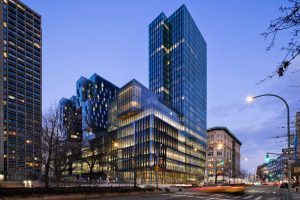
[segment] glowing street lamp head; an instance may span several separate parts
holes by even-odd
[[[253,96],[248,96],[246,99],[246,100],[248,103],[252,103],[254,100]]]
[[[118,143],[115,142],[113,145],[114,147],[118,147]]]

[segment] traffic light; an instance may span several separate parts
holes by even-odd
[[[268,152],[265,159],[266,163],[269,163],[270,160]]]

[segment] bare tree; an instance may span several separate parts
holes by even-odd
[[[52,169],[56,183],[57,188],[59,185],[59,183],[62,177],[64,172],[66,172],[67,168],[73,161],[72,159],[73,157],[68,156],[68,154],[70,147],[69,143],[66,139],[66,138],[63,133],[62,135],[58,135],[55,139],[55,150],[53,156],[53,167]]]
[[[91,155],[87,157],[81,159],[85,162],[86,162],[89,167],[89,173],[92,174],[93,172],[93,170],[96,164],[99,159],[98,159],[99,157],[97,152],[96,151],[96,147],[94,147],[94,146],[90,144],[90,147],[86,150],[88,151],[92,154]]]
[[[299,34],[300,28],[299,30],[300,22],[300,0],[289,0],[289,6],[281,6],[279,9],[282,15],[271,21],[269,26],[266,31],[262,34],[266,39],[270,38],[270,43],[267,47],[268,51],[275,46],[275,42],[276,38],[280,32],[287,32],[291,35],[289,42],[281,49],[286,52],[284,58],[279,66],[273,73],[262,80],[260,82],[270,79],[276,75],[283,76],[285,72],[295,58],[300,54]]]
[[[45,187],[48,188],[49,186],[49,180],[51,172],[53,173],[55,179],[58,187],[58,184],[64,171],[65,171],[70,161],[67,156],[68,146],[68,142],[66,138],[65,130],[61,125],[59,107],[55,104],[51,105],[43,116],[42,133],[42,156],[38,160],[44,167],[44,177]]]
[[[53,159],[53,155],[55,148],[56,137],[60,134],[59,117],[59,113],[58,109],[56,105],[53,105],[49,107],[49,108],[43,116],[42,129],[42,155],[40,159],[39,160],[44,167],[44,173],[45,187],[48,188],[49,186],[49,178],[50,170]]]

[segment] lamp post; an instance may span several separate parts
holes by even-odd
[[[248,104],[249,103],[253,102],[255,98],[263,97],[267,96],[274,97],[279,99],[285,104],[287,111],[287,127],[288,145],[288,189],[290,192],[291,188],[291,156],[290,145],[291,147],[290,140],[290,111],[289,106],[285,99],[277,95],[271,94],[262,94],[264,95],[252,96],[248,96],[246,100],[247,100]]]

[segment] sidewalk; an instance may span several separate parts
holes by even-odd
[[[296,199],[300,200],[300,189],[299,192],[295,192],[297,191],[293,189],[291,193],[292,193],[292,197],[294,200],[298,200]]]

